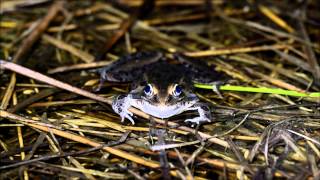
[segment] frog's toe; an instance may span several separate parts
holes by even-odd
[[[128,111],[127,112],[121,113],[120,112],[121,122],[124,122],[125,119],[128,119],[132,124],[133,126],[135,123],[131,116],[133,116],[133,113],[132,113]]]
[[[127,114],[126,117],[132,124],[133,126],[135,123],[131,116],[133,116],[133,115],[130,111],[130,114]]]
[[[185,120],[185,122],[190,122],[194,124],[199,124],[203,122],[211,122],[211,120],[207,118],[203,117],[198,117],[194,118]]]
[[[127,113],[129,116],[133,116],[133,113],[129,111],[127,111]]]

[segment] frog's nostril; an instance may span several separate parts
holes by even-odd
[[[172,101],[173,97],[172,96],[168,96],[166,100],[167,103],[170,103]]]
[[[160,102],[159,97],[155,96],[154,96],[152,100],[154,101],[152,102],[159,103]]]

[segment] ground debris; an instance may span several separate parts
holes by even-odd
[[[315,1],[240,1],[208,0],[204,1],[190,0],[157,0],[148,2],[143,0],[95,1],[51,1],[45,0],[29,1],[25,0],[19,1],[2,0],[0,8],[0,139],[0,179],[29,179],[55,177],[66,179],[74,178],[89,179],[105,178],[110,179],[172,179],[176,178],[187,179],[316,179],[320,179],[320,97],[297,97],[273,94],[221,91],[222,97],[210,90],[194,89],[200,99],[211,106],[213,119],[208,123],[192,128],[183,122],[191,113],[182,114],[166,120],[152,118],[142,112],[133,110],[137,124],[122,123],[110,106],[114,95],[127,92],[131,85],[106,82],[99,93],[95,91],[99,85],[98,69],[113,62],[124,55],[142,51],[161,51],[167,57],[173,57],[177,52],[189,57],[194,61],[201,61],[214,66],[216,70],[231,78],[230,84],[255,87],[280,88],[305,93],[320,92],[320,32],[320,4]]]

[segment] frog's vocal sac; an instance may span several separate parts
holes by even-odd
[[[196,95],[192,93],[193,85],[194,82],[209,83],[216,81],[219,75],[218,73],[204,63],[199,61],[193,61],[177,54],[171,59],[177,62],[173,64],[169,63],[165,56],[159,52],[140,52],[126,56],[125,56],[116,61],[112,64],[105,67],[99,70],[101,77],[101,84],[105,81],[132,83],[131,90],[128,94],[116,96],[112,104],[112,107],[115,112],[120,115],[123,122],[126,117],[134,125],[133,115],[128,109],[131,107],[135,107],[148,114],[158,118],[167,118],[181,113],[185,111],[194,110],[198,111],[198,116],[184,121],[198,124],[202,122],[210,122],[211,118],[211,114],[209,108],[203,103],[201,103]]]

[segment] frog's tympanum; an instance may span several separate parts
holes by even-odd
[[[193,85],[194,82],[207,83],[211,83],[215,80],[217,80],[218,73],[204,63],[198,60],[196,62],[176,54],[172,60],[176,63],[169,63],[167,58],[161,52],[140,52],[122,58],[110,65],[101,69],[100,68],[101,78],[101,82],[107,81],[118,82],[131,82],[132,86],[131,91],[125,95],[120,95],[115,98],[112,104],[113,110],[121,116],[123,122],[126,117],[134,125],[133,115],[128,109],[131,107],[135,107],[148,114],[158,118],[167,118],[181,113],[185,111],[194,110],[198,112],[198,116],[191,119],[184,120],[187,122],[197,123],[198,124],[202,122],[210,122],[211,116],[210,110],[205,104],[201,103],[196,95],[192,93]]]

